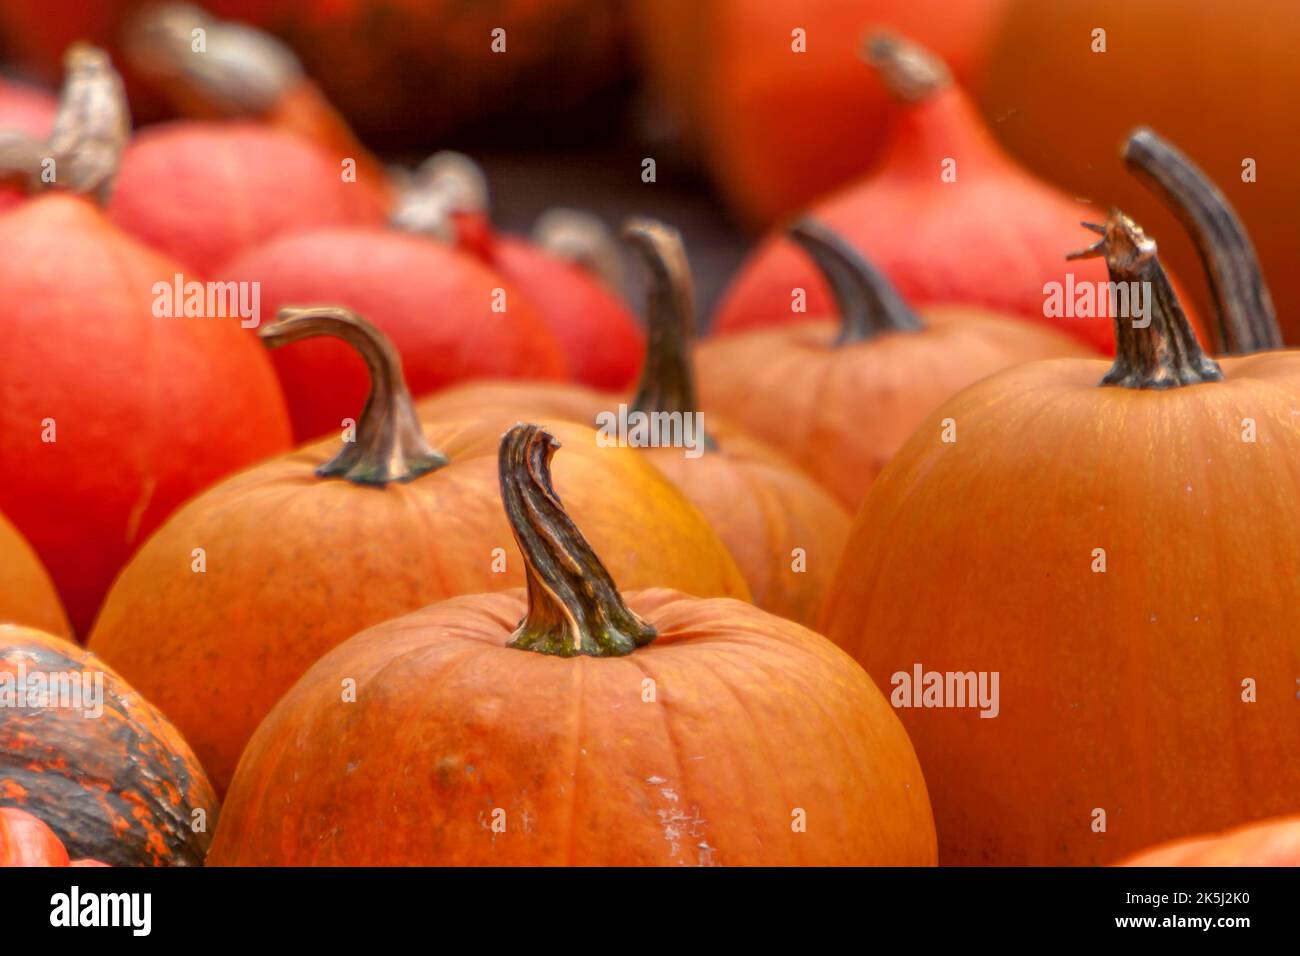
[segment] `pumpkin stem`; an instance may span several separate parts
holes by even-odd
[[[810,218],[804,218],[792,225],[787,233],[812,259],[830,286],[841,315],[841,328],[833,347],[867,340],[884,333],[916,332],[924,329],[920,319],[905,302],[885,276],[839,234]]]
[[[486,177],[481,167],[466,155],[451,151],[441,151],[430,156],[399,186],[397,200],[389,222],[392,227],[405,231],[429,236],[442,242],[454,242],[458,239],[454,215],[458,213],[486,213],[489,208],[489,191]]]
[[[340,477],[357,484],[384,485],[390,482],[407,482],[449,463],[447,458],[428,444],[403,377],[400,357],[388,338],[369,322],[340,305],[303,308],[282,307],[275,321],[257,331],[268,350],[315,336],[329,336],[344,341],[362,355],[371,377],[371,388],[352,440],[345,440],[344,447],[333,459],[316,469],[320,477]]]
[[[928,99],[951,83],[951,75],[946,65],[939,57],[917,44],[885,32],[874,32],[866,38],[861,55],[864,61],[876,70],[883,83],[892,95],[905,102],[919,102]]]
[[[141,73],[159,81],[159,87],[172,96],[196,100],[197,105],[223,116],[260,118],[270,111],[284,94],[305,77],[297,56],[283,43],[260,29],[236,22],[222,20],[195,6],[183,3],[167,3],[147,6],[128,22],[124,32],[124,49],[133,66]],[[206,48],[201,52],[193,48],[195,28],[204,30]]]
[[[30,193],[49,186],[65,187],[79,194],[94,194],[101,204],[107,201],[120,165],[120,155],[131,135],[131,118],[122,82],[105,51],[79,41],[69,46],[64,57],[65,77],[51,135],[45,142],[21,133],[10,132],[0,135],[0,177],[21,182]]]
[[[679,231],[653,219],[637,218],[624,223],[623,236],[645,265],[649,275],[647,294],[647,350],[637,391],[630,408],[647,414],[662,412],[692,415],[698,411],[693,362],[695,312],[693,283],[684,245]],[[707,433],[703,440],[706,449],[717,448]]]
[[[543,212],[533,226],[532,237],[535,244],[555,256],[580,266],[620,297],[626,296],[626,272],[622,251],[613,233],[599,216],[582,210],[566,208],[552,208]]]
[[[1138,389],[1163,389],[1223,380],[1218,364],[1204,354],[1158,259],[1156,245],[1135,222],[1118,210],[1112,210],[1104,226],[1086,223],[1086,227],[1102,234],[1102,238],[1086,249],[1066,257],[1076,259],[1104,256],[1110,276],[1116,338],[1116,360],[1099,384]],[[1121,284],[1127,286],[1129,310],[1139,294],[1148,306],[1142,324],[1114,306]]]
[[[1208,276],[1222,351],[1235,355],[1283,347],[1283,342],[1272,300],[1251,240],[1227,198],[1187,156],[1148,128],[1139,128],[1130,135],[1122,152],[1127,166],[1180,219],[1195,244]]]
[[[629,609],[604,565],[565,511],[552,485],[550,463],[559,443],[539,425],[519,423],[504,434],[499,451],[500,484],[506,513],[525,563],[528,610],[506,646],[564,657],[582,655],[601,657],[626,655],[656,638],[656,629]]]

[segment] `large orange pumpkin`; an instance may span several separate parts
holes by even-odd
[[[327,307],[290,313],[260,331],[271,347],[326,333],[359,351],[372,376],[372,393],[342,452],[333,438],[239,474],[192,500],[148,542],[115,583],[88,643],[177,721],[222,791],[248,738],[277,699],[322,653],[363,628],[449,596],[518,586],[524,578],[521,563],[506,551],[511,537],[495,496],[495,455],[500,434],[517,418],[487,415],[420,428],[394,349],[374,327],[344,310]],[[592,429],[563,423],[557,427],[575,449],[559,476],[561,484],[620,574],[640,586],[662,584],[705,596],[749,596],[743,580],[722,543],[690,504],[631,450],[598,448]]]
[[[1177,235],[1176,220],[1111,162],[1098,160],[1097,149],[1120,143],[1134,126],[1152,124],[1205,168],[1240,213],[1252,235],[1266,274],[1273,276],[1278,307],[1288,339],[1300,335],[1300,286],[1280,282],[1292,272],[1297,235],[1287,211],[1300,207],[1300,175],[1294,161],[1298,144],[1293,117],[1293,91],[1300,86],[1300,59],[1293,54],[1300,31],[1300,7],[1289,0],[1249,0],[1228,4],[1212,0],[1098,0],[1082,3],[1013,0],[992,44],[978,98],[999,139],[1031,170],[1076,195],[1124,208],[1162,240],[1162,255],[1175,277],[1189,276],[1196,268],[1196,249]],[[1198,314],[1207,311],[1211,301],[1200,282],[1192,284]]]
[[[0,514],[0,623],[20,624],[64,637],[72,637],[66,616],[54,586],[47,573],[29,544],[4,516]]]
[[[1300,673],[1300,578],[1292,572],[1300,563],[1300,438],[1293,413],[1300,401],[1300,353],[1270,352],[1215,362],[1202,354],[1156,255],[1155,244],[1131,220],[1115,212],[1091,252],[1104,252],[1113,282],[1151,283],[1152,309],[1141,321],[1118,316],[1116,363],[1076,359],[1029,363],[979,382],[936,410],[882,473],[858,516],[822,620],[826,633],[892,692],[921,758],[934,801],[942,862],[958,864],[1089,864],[1110,862],[1159,841],[1300,809],[1300,725],[1295,718],[1295,675]],[[1000,674],[1000,705],[993,720],[950,704],[975,676]]]
[[[1133,866],[1221,867],[1230,866],[1275,867],[1300,867],[1300,816],[1253,823],[1224,833],[1183,838],[1141,852],[1123,861],[1121,865]]]
[[[959,82],[968,83],[981,74],[985,49],[1006,0],[907,0],[762,0],[637,0],[632,4],[638,39],[646,53],[651,90],[692,145],[704,155],[708,169],[735,210],[748,222],[765,225],[794,212],[873,164],[899,109],[885,90],[863,74],[856,48],[868,30],[886,28],[917,38],[949,63]]]
[[[527,590],[453,599],[364,631],[323,658],[296,684],[261,725],[241,759],[210,863],[217,865],[930,865],[935,839],[924,783],[906,736],[871,679],[818,634],[734,600],[700,599],[667,588],[623,594],[562,505],[549,476],[556,440],[536,425],[517,425],[501,440],[500,479],[506,512],[526,565]],[[340,703],[340,680],[355,681],[355,697]],[[636,523],[608,501],[611,518]]]
[[[1070,265],[1061,258],[1076,238],[1078,221],[1089,216],[1089,208],[1028,174],[1000,149],[966,94],[951,82],[946,66],[926,51],[899,39],[877,35],[868,44],[867,55],[879,74],[881,84],[907,103],[879,165],[863,178],[814,203],[809,214],[839,233],[879,268],[911,305],[960,304],[992,309],[1068,333],[1100,352],[1111,348],[1109,319],[1093,308],[1087,316],[1049,307],[1048,283],[1056,283],[1069,301],[1072,289],[1106,279],[1104,270],[1090,263]],[[803,317],[791,307],[793,290],[805,290],[807,311],[822,315],[830,308],[830,289],[784,234],[775,231],[753,253],[729,287],[714,316],[716,332],[799,322]]]
[[[86,634],[108,584],[139,543],[181,502],[220,477],[288,447],[290,436],[283,401],[270,364],[236,319],[157,317],[156,283],[169,286],[184,268],[117,230],[89,197],[51,190],[0,215],[0,421],[0,508],[35,548],[60,591],[76,633]],[[101,52],[74,48],[58,133],[33,153],[57,157],[57,181],[90,194],[106,192],[128,124],[117,81]]]
[[[640,451],[707,517],[737,562],[758,607],[808,625],[814,621],[842,549],[850,517],[833,498],[779,454],[720,417],[702,415],[696,402],[693,364],[694,314],[692,280],[681,237],[676,231],[652,220],[633,220],[623,234],[645,262],[650,275],[648,317],[651,344],[635,396],[621,395],[548,383],[475,382],[431,396],[418,406],[422,418],[433,420],[498,408],[524,419],[547,415],[601,426],[608,441],[617,441],[620,416],[634,427],[639,420],[649,426],[657,416],[680,423],[677,432],[652,438],[647,429]],[[658,445],[664,437],[678,439],[678,444]]]
[[[0,806],[28,810],[48,824],[71,855],[121,866],[201,865],[216,826],[219,806],[215,793],[180,733],[157,709],[96,656],[61,638],[20,626],[0,625],[0,790]]]
[[[803,221],[789,233],[832,288],[839,307],[838,325],[825,312],[799,324],[723,336],[704,342],[696,354],[704,414],[725,417],[798,464],[850,509],[855,509],[880,470],[929,412],[957,391],[988,374],[1030,359],[1087,354],[1087,349],[1058,332],[973,306],[935,307],[915,315],[881,273],[840,236],[818,223]]]

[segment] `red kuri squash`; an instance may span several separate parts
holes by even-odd
[[[97,861],[89,860],[71,861],[66,849],[55,833],[37,817],[25,811],[11,807],[0,807],[0,867],[66,867],[107,866]]]
[[[366,630],[322,658],[284,697],[258,729],[240,762],[210,861],[214,865],[928,865],[934,862],[935,838],[923,780],[906,736],[875,685],[847,657],[814,632],[734,600],[698,599],[667,588],[623,594],[562,505],[549,476],[556,440],[536,425],[516,425],[502,439],[499,470],[506,512],[526,565],[527,590],[456,598]],[[340,703],[340,683],[351,679],[356,694]],[[636,524],[608,501],[611,519]]]
[[[877,168],[863,179],[816,203],[809,214],[833,229],[880,268],[906,301],[914,305],[962,304],[995,310],[1070,334],[1101,353],[1111,348],[1109,317],[1101,314],[1049,316],[1047,283],[1059,283],[1066,301],[1073,302],[1072,288],[1105,280],[1104,268],[1066,263],[1061,256],[1075,240],[1079,220],[1089,216],[1089,208],[1028,175],[999,148],[966,94],[951,81],[946,67],[929,53],[907,42],[877,35],[868,44],[867,56],[888,89],[908,104]],[[792,291],[806,289],[808,312],[825,315],[831,305],[830,289],[786,236],[777,232],[764,241],[733,281],[715,315],[715,331],[727,332],[767,325],[797,323],[803,318],[792,309]]]
[[[1116,362],[1076,359],[1029,363],[979,382],[934,411],[880,476],[858,516],[822,620],[826,634],[859,659],[882,687],[888,685],[921,758],[935,806],[942,862],[958,864],[1088,864],[1114,861],[1153,843],[1300,809],[1300,725],[1295,718],[1295,675],[1300,672],[1300,579],[1289,570],[1300,564],[1300,440],[1294,412],[1300,402],[1300,353],[1270,352],[1215,361],[1202,354],[1157,257],[1155,243],[1125,216],[1113,212],[1091,254],[1103,253],[1114,283],[1149,283],[1152,308],[1143,318],[1116,317]],[[992,690],[998,674],[1002,701],[985,720],[957,702],[978,675]]]
[[[90,646],[120,670],[179,724],[221,790],[225,789],[247,739],[278,698],[328,649],[365,627],[453,595],[519,586],[524,568],[508,550],[511,537],[496,496],[495,457],[500,434],[518,418],[490,413],[420,428],[393,348],[374,327],[343,309],[325,307],[289,313],[259,333],[271,348],[322,334],[337,338],[359,352],[371,374],[372,391],[353,433],[310,446],[235,476],[192,500],[150,540],[117,580],[90,639]],[[743,580],[721,541],[689,503],[632,450],[598,447],[593,429],[562,423],[555,427],[574,448],[558,480],[621,576],[639,586],[664,585],[705,596],[749,597]]]
[[[72,191],[47,191],[0,216],[0,288],[4,288],[0,340],[0,509],[28,539],[58,586],[76,633],[85,634],[108,584],[138,544],[183,500],[227,473],[287,448],[290,436],[282,398],[269,363],[236,319],[159,317],[156,284],[170,285],[182,267],[119,231],[84,193],[106,193],[128,125],[117,79],[100,51],[77,47],[69,54],[69,76],[55,135],[18,164],[39,183],[43,155],[54,157],[57,182]]]

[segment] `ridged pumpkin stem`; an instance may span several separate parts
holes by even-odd
[[[841,328],[834,347],[868,340],[880,334],[920,331],[924,328],[919,318],[904,301],[886,277],[840,235],[814,220],[806,218],[789,227],[788,236],[810,256],[830,286],[841,315]]]
[[[951,83],[951,74],[942,60],[919,45],[884,32],[875,32],[867,38],[863,47],[862,58],[875,69],[886,87],[895,97],[906,102],[919,102],[927,99]]]
[[[169,95],[186,97],[204,110],[223,116],[260,118],[270,111],[284,94],[302,80],[305,73],[295,54],[282,42],[259,29],[237,22],[221,20],[195,6],[183,3],[166,3],[147,6],[128,22],[124,34],[124,49],[133,66],[140,72],[159,81]],[[195,51],[193,30],[204,30],[205,50]]]
[[[1283,347],[1283,342],[1272,300],[1251,241],[1230,203],[1212,181],[1183,153],[1148,128],[1139,128],[1130,135],[1123,153],[1127,167],[1178,216],[1192,238],[1206,270],[1212,294],[1222,352],[1235,355]]]
[[[690,415],[698,411],[693,362],[695,309],[693,283],[684,245],[679,231],[653,219],[633,219],[624,224],[623,237],[645,265],[648,273],[646,320],[648,343],[638,388],[630,409],[647,413],[663,412]],[[715,448],[713,441],[705,435],[705,449]]]
[[[257,332],[268,350],[319,335],[340,339],[356,349],[366,363],[372,386],[351,441],[346,441],[340,453],[316,470],[320,477],[340,477],[355,483],[382,486],[390,482],[407,482],[448,463],[448,459],[428,444],[402,373],[400,356],[387,338],[369,322],[344,307],[328,306],[305,308],[281,308],[276,320]]]
[[[48,187],[66,188],[80,194],[94,194],[101,204],[107,201],[120,166],[120,156],[131,135],[131,119],[123,85],[106,52],[84,43],[73,43],[64,56],[65,78],[51,134],[46,142],[13,131],[0,135],[0,177],[19,180],[32,193]]]
[[[1113,210],[1104,225],[1084,223],[1086,227],[1102,234],[1102,238],[1085,250],[1070,254],[1071,259],[1104,256],[1113,288],[1121,284],[1128,284],[1130,304],[1139,288],[1148,308],[1141,327],[1133,317],[1115,311],[1116,360],[1099,384],[1138,389],[1163,389],[1223,380],[1218,363],[1204,354],[1158,259],[1155,241],[1147,236],[1135,222],[1118,210]]]
[[[559,443],[539,425],[516,424],[502,438],[499,455],[500,483],[505,510],[525,563],[528,610],[510,639],[509,647],[564,657],[583,655],[602,657],[626,655],[656,638],[656,630],[627,607],[612,578],[575,524],[566,513],[552,485],[550,463]]]
[[[534,223],[532,238],[536,244],[554,256],[579,265],[621,298],[626,296],[626,273],[623,255],[616,238],[603,220],[590,212],[567,208],[553,208],[543,212]]]
[[[443,242],[456,242],[457,236],[453,216],[457,213],[486,213],[489,208],[489,193],[486,176],[480,166],[466,155],[451,151],[441,151],[431,156],[399,186],[397,201],[389,221],[392,227],[403,231],[429,236]]]

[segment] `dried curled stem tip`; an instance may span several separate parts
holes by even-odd
[[[626,296],[626,271],[622,250],[614,234],[600,217],[582,210],[566,208],[554,208],[544,211],[535,222],[532,232],[533,242],[553,255],[581,266],[619,296]]]
[[[180,2],[148,5],[129,20],[124,32],[124,50],[133,67],[142,74],[157,80],[169,95],[185,101],[190,108],[205,107],[207,112],[230,117],[261,117],[273,108],[285,91],[297,84],[305,76],[301,64],[287,45],[257,28],[217,18],[198,7]],[[202,30],[203,48],[197,51],[195,30]]]
[[[1129,170],[1166,204],[1180,219],[1196,246],[1209,278],[1222,350],[1232,355],[1282,347],[1283,343],[1274,308],[1255,250],[1234,209],[1220,190],[1188,157],[1148,128],[1138,128],[1128,138],[1122,154]]]
[[[339,477],[355,483],[382,486],[390,482],[407,482],[448,463],[448,459],[428,445],[403,376],[400,357],[390,341],[374,325],[340,305],[318,307],[281,309],[275,321],[257,331],[267,349],[275,349],[310,337],[327,336],[339,339],[356,349],[366,363],[372,386],[353,437],[334,458],[316,470],[321,477]]]
[[[657,630],[628,608],[616,585],[584,536],[567,514],[552,485],[550,463],[559,443],[540,425],[516,424],[503,436],[499,453],[499,479],[507,517],[525,562],[528,608],[507,646],[557,656],[623,656],[654,640]]]
[[[862,58],[877,71],[885,85],[895,97],[908,102],[923,101],[951,83],[951,74],[941,59],[919,45],[885,32],[874,32],[867,37],[862,50]]]
[[[1105,257],[1112,287],[1112,302],[1128,301],[1128,310],[1115,308],[1116,361],[1099,384],[1136,389],[1164,389],[1223,380],[1219,365],[1204,354],[1158,258],[1156,243],[1133,220],[1119,210],[1112,210],[1105,224],[1084,223],[1085,228],[1102,233],[1102,238],[1086,249],[1068,255],[1069,259]],[[1143,305],[1140,315],[1133,315],[1139,302]]]
[[[880,334],[920,331],[924,325],[884,275],[842,236],[816,220],[805,218],[793,223],[786,234],[807,253],[830,286],[841,315],[841,324],[835,347],[868,340]]]
[[[399,195],[389,222],[393,227],[404,231],[431,236],[445,242],[453,242],[457,238],[452,217],[458,213],[487,213],[490,201],[487,178],[481,167],[465,154],[452,151],[440,151],[427,158],[414,172],[400,177]]]

